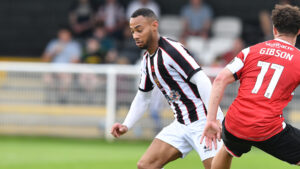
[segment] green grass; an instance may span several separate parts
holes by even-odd
[[[14,137],[0,136],[0,169],[132,169],[136,168],[136,163],[140,157],[144,152],[150,143],[146,142],[118,141],[112,143],[108,143],[102,140],[67,139],[49,138],[42,137],[38,138],[30,137]],[[238,159],[234,159],[232,169],[293,169],[299,168],[278,160],[257,149],[253,149],[251,152]],[[164,169],[192,169],[203,168],[200,160],[198,156],[195,152],[192,152],[184,159],[177,160],[167,165]]]

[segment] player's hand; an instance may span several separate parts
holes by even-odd
[[[221,124],[219,120],[216,120],[212,121],[207,121],[205,128],[200,140],[200,144],[202,144],[204,137],[205,139],[205,143],[207,148],[208,146],[211,151],[213,142],[215,149],[217,149],[217,140],[220,141],[221,139],[221,134],[222,128]]]
[[[114,137],[118,138],[122,135],[126,133],[128,130],[127,126],[123,125],[119,123],[116,123],[112,126],[111,133]]]

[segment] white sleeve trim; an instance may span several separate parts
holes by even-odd
[[[132,128],[132,127],[143,115],[147,109],[151,99],[151,93],[153,92],[146,92],[138,91],[131,105],[128,113],[123,123],[123,125],[126,125],[128,129]]]
[[[230,71],[234,74],[240,70],[242,67],[243,69],[244,63],[250,51],[250,48],[249,47],[244,49],[243,48],[242,52],[244,56],[243,60],[239,59],[241,58],[235,57],[233,61],[226,66]]]
[[[242,60],[239,58],[235,57],[233,61],[226,66],[226,68],[227,68],[232,72],[230,73],[234,74],[240,70],[242,67],[243,69],[244,64]]]
[[[242,50],[243,55],[244,53],[244,57],[243,61],[245,62],[246,59],[250,51],[250,48],[249,47]]]

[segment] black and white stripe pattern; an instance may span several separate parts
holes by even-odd
[[[149,70],[142,73],[142,79],[140,85],[140,90],[148,91],[153,89],[149,86],[152,84],[157,84],[161,85],[162,89],[161,90],[169,102],[174,113],[175,118],[182,124],[189,124],[201,118],[206,118],[206,108],[200,96],[196,86],[189,81],[193,74],[194,74],[201,69],[194,59],[184,47],[179,43],[163,37],[161,37],[159,41],[159,47],[154,56],[148,55],[144,57],[144,61],[143,65],[144,69]],[[147,88],[147,78],[149,78],[152,82]],[[151,67],[153,68],[151,71]]]
[[[140,80],[139,89],[140,90],[144,92],[146,92],[151,91],[154,87],[154,86],[150,80],[150,78],[147,66],[147,53],[145,53],[145,54],[142,61],[141,70],[141,76]]]

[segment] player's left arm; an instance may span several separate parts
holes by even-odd
[[[149,105],[152,91],[144,92],[139,90],[136,95],[131,105],[128,113],[123,123],[124,124],[116,123],[112,126],[111,133],[113,136],[117,138],[126,133],[143,115],[147,109]]]
[[[221,101],[225,90],[227,86],[235,81],[235,79],[232,73],[228,68],[224,68],[218,75],[215,79],[212,86],[210,98],[208,106],[208,112],[207,121],[212,121],[216,119],[216,115],[218,110],[218,107]]]
[[[197,86],[197,89],[204,103],[206,108],[208,108],[209,104],[210,95],[212,87],[211,81],[210,80],[206,74],[202,71],[198,71],[190,78],[190,82],[191,82]],[[218,112],[222,112],[220,108],[218,106]]]
[[[250,48],[247,48],[243,50],[233,59],[233,61],[226,66],[218,75],[215,79],[213,84],[212,86],[210,98],[208,106],[208,111],[207,122],[200,142],[201,144],[204,138],[205,138],[206,147],[207,145],[211,150],[212,146],[212,141],[214,144],[216,149],[217,149],[216,145],[216,139],[220,139],[221,137],[221,126],[217,120],[216,119],[218,109],[218,105],[219,105],[223,96],[225,90],[228,84],[233,83],[234,81],[239,79],[244,66],[244,62],[246,59],[250,51]]]
[[[225,90],[228,84],[232,83],[240,78],[242,70],[244,66],[244,61],[246,58],[251,48],[247,48],[243,50],[232,60],[232,62],[227,65],[217,76],[214,81],[212,86],[210,98],[208,106],[208,114],[207,121],[212,121],[216,119],[216,116],[217,110],[223,96]]]
[[[202,135],[200,143],[202,143],[202,142],[205,137],[205,140],[206,146],[212,149],[212,142],[214,145],[215,149],[217,149],[217,145],[216,140],[220,140],[221,138],[221,126],[219,122],[216,118],[217,118],[217,114],[219,107],[219,105],[222,99],[225,90],[228,84],[229,84],[235,81],[235,79],[232,73],[228,68],[224,68],[218,75],[215,79],[213,84],[212,86],[209,103],[208,110],[207,120],[206,125],[204,129],[203,135]]]
[[[203,71],[199,71],[193,75],[189,81],[196,85],[199,93],[205,105],[205,107],[208,107],[212,86],[210,79],[207,76]],[[207,147],[211,147],[211,142],[213,141],[215,145],[215,147],[217,147],[217,143],[216,140],[217,138],[220,142],[221,124],[219,120],[217,120],[217,112],[223,113],[222,112],[219,106],[217,104],[217,110],[213,116],[215,119],[213,122],[215,128],[217,132],[215,133],[213,133],[211,141],[206,141],[206,143],[210,143],[210,144],[207,144]],[[206,139],[208,138],[207,136]],[[201,143],[202,145],[202,140]]]

